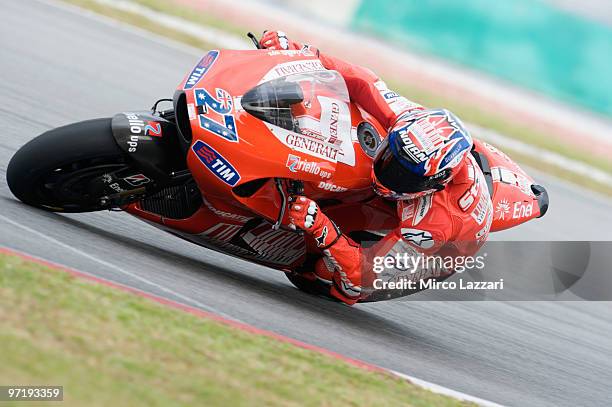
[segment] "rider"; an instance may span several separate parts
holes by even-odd
[[[387,235],[377,246],[385,248],[383,253],[388,253],[390,248],[399,242],[424,255],[432,255],[444,250],[445,254],[463,256],[474,255],[487,238],[491,224],[493,208],[488,187],[481,169],[471,154],[473,143],[469,134],[455,115],[444,109],[428,110],[388,89],[385,83],[370,71],[322,53],[318,49],[291,41],[282,31],[267,31],[259,42],[265,48],[279,50],[310,50],[316,54],[325,68],[339,72],[345,80],[351,99],[376,118],[388,131],[375,156],[371,175],[374,189],[381,197],[397,201],[398,227]],[[292,224],[314,237],[324,256],[318,261],[315,272],[320,280],[331,280],[330,295],[352,306],[361,296],[362,272],[367,263],[361,247],[347,236],[322,212],[314,201],[304,196],[294,196],[289,207],[289,214]]]

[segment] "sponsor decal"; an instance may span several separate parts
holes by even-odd
[[[411,112],[422,107],[422,106],[405,98],[401,96],[400,97],[388,100],[387,103],[393,112],[397,115],[399,115],[405,112]]]
[[[331,178],[331,173],[327,171],[322,170],[319,163],[308,161],[298,156],[291,154],[289,154],[287,159],[286,166],[290,171],[295,173],[299,172],[303,172],[319,176],[323,178]]]
[[[187,104],[188,114],[189,120],[193,120],[197,117],[195,105],[196,104],[190,103]]]
[[[238,172],[225,158],[210,146],[199,139],[192,147],[192,149],[196,155],[209,171],[213,173],[215,176],[228,185],[233,187],[242,178]]]
[[[233,100],[231,95],[225,90],[220,88],[216,88],[214,97],[205,89],[194,89],[194,95],[199,115],[200,127],[231,142],[238,142],[238,136],[234,117],[231,113],[233,109]]]
[[[404,129],[400,130],[398,134],[403,144],[402,148],[406,155],[412,159],[416,163],[420,163],[426,161],[429,156],[417,146],[415,144],[411,139],[409,135],[408,131],[405,127]]]
[[[477,178],[471,178],[475,180],[470,187],[460,198],[458,202],[458,205],[462,211],[467,212],[468,210],[474,203],[478,198],[480,194],[480,178],[476,177]],[[470,167],[471,171],[470,174],[473,174],[474,168]]]
[[[285,140],[287,145],[295,148],[298,150],[323,158],[336,162],[339,154],[339,149],[332,145],[329,145],[313,138],[295,133],[289,133]]]
[[[348,105],[343,101],[333,98],[318,96],[318,100],[321,106],[320,132],[326,142],[340,148],[341,146],[345,150],[352,148],[351,129],[350,113]]]
[[[162,129],[160,123],[155,121],[148,121],[145,127],[144,128],[144,134],[148,136],[158,137],[162,137]]]
[[[119,193],[125,192],[125,190],[118,184],[120,183],[115,182],[111,184],[108,186],[116,192]]]
[[[401,231],[402,237],[408,242],[421,248],[425,249],[429,249],[433,247],[435,242],[434,241],[431,232],[416,229],[406,228],[402,228]]]
[[[401,221],[405,221],[413,217],[414,216],[415,206],[413,202],[414,201],[399,201],[400,206],[402,207],[401,214]]]
[[[491,212],[490,207],[491,207],[489,199],[484,199],[484,197],[481,197],[475,207],[471,214],[472,218],[479,224],[477,225],[482,225],[484,221],[487,214]]]
[[[343,187],[335,185],[331,183],[323,181],[322,181],[318,184],[318,188],[328,191],[333,192],[344,192],[348,190],[348,188]]]
[[[336,102],[332,102],[330,111],[329,132],[330,136],[328,142],[335,145],[338,138],[338,125],[340,110],[340,105]]]
[[[531,197],[535,196],[531,189],[532,181],[528,177],[524,175],[503,167],[491,167],[491,173],[493,182],[508,184],[517,188],[522,192],[527,195]]]
[[[468,150],[471,146],[471,141],[461,136],[453,139],[452,143],[454,143],[450,150],[447,154],[441,161],[439,168],[443,169],[449,166],[453,167],[458,164],[458,163],[463,157],[462,153]]]
[[[127,142],[128,146],[128,152],[133,153],[137,151],[140,134],[144,135],[145,124],[143,120],[139,118],[137,114],[127,112],[123,114],[127,117],[131,135]]]
[[[315,237],[316,243],[317,241],[317,246],[320,247],[325,246],[326,239],[328,235],[328,230],[327,226],[324,226],[322,230],[321,235],[317,237]]]
[[[301,60],[282,63],[277,65],[264,75],[260,83],[279,78],[295,74],[307,73],[320,71],[324,71],[326,70],[320,60],[316,59],[310,60]]]
[[[420,198],[417,203],[415,214],[413,222],[413,225],[418,225],[425,217],[429,211],[432,206],[433,198],[433,193]]]
[[[183,89],[186,90],[192,89],[205,75],[210,69],[213,65],[219,55],[219,51],[213,50],[206,54],[198,63],[193,69],[189,75],[186,81],[185,85]]]
[[[280,55],[292,57],[299,56],[310,56],[308,57],[315,56],[315,55],[312,51],[309,46],[307,48],[306,46],[299,50],[271,50],[266,54],[269,56],[276,56]]]
[[[509,215],[510,211],[510,204],[507,199],[502,199],[504,200],[499,201],[496,207],[495,212],[498,220],[505,220],[507,215]]]
[[[476,239],[479,244],[483,244],[486,240],[489,234],[493,219],[493,212],[492,203],[488,203],[490,208],[487,212],[486,223],[484,227],[475,234]]]
[[[484,223],[485,217],[493,211],[492,204],[489,194],[487,185],[481,170],[475,168],[476,164],[470,156],[467,164],[468,168],[469,179],[473,180],[472,184],[458,200],[458,205],[462,211],[466,212],[472,207],[471,217],[480,225]]]
[[[400,95],[393,91],[388,91],[386,92],[381,92],[382,96],[383,94],[384,99],[388,100],[400,97]]]
[[[203,243],[218,250],[237,255],[241,257],[263,261],[274,264],[288,265],[296,261],[305,254],[304,237],[299,234],[281,229],[277,230],[272,230],[269,223],[263,221],[260,225],[246,232],[243,231],[243,225],[223,223],[218,223],[197,236],[202,239]],[[241,241],[240,245],[235,243]]]
[[[410,101],[404,97],[393,91],[388,88],[385,82],[381,81],[377,81],[375,85],[381,95],[394,113],[397,115],[422,107],[415,103]]]
[[[143,174],[136,174],[123,178],[124,182],[125,181],[129,184],[135,187],[137,187],[151,182],[151,179],[150,179]]]
[[[209,210],[218,216],[224,218],[233,220],[244,223],[245,223],[253,218],[221,210],[215,207],[203,196],[202,197],[203,202]]]
[[[533,214],[533,202],[527,203],[519,202],[515,202],[513,208],[513,212],[512,219],[528,218],[532,216]]]

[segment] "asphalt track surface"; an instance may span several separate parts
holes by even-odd
[[[503,404],[527,406],[609,406],[612,398],[612,303],[560,302],[391,302],[361,305],[350,308],[303,294],[292,287],[280,273],[192,245],[160,231],[122,212],[67,215],[52,214],[25,206],[14,199],[5,183],[6,166],[13,153],[29,139],[50,128],[88,118],[109,116],[117,112],[148,108],[157,97],[170,97],[176,85],[198,59],[196,54],[118,25],[114,25],[38,1],[3,1],[0,17],[0,177],[0,244],[78,269],[100,277],[190,305],[475,396]],[[552,206],[546,217],[494,237],[498,239],[557,240],[612,240],[612,202],[551,178],[538,175],[538,179],[549,188]]]

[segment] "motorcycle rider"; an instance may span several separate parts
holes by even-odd
[[[413,251],[427,255],[440,254],[466,256],[475,254],[487,238],[492,220],[493,208],[488,187],[481,169],[470,152],[473,146],[472,139],[458,118],[448,110],[440,109],[428,110],[388,89],[385,83],[369,70],[325,54],[315,48],[292,41],[282,31],[267,31],[259,43],[269,50],[308,50],[315,53],[325,68],[339,72],[345,80],[351,99],[377,119],[388,132],[378,149],[373,161],[372,180],[375,192],[386,199],[396,200],[399,226],[376,245],[378,253],[389,253],[397,244],[406,245]],[[331,282],[330,295],[350,305],[358,301],[361,295],[363,271],[368,265],[361,247],[347,236],[323,213],[315,202],[304,196],[294,196],[289,205],[289,217],[293,225],[314,237],[324,256],[317,263],[315,273],[320,280]]]

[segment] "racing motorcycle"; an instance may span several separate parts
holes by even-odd
[[[153,225],[196,244],[283,271],[298,289],[323,295],[328,291],[312,274],[314,263],[321,254],[313,238],[290,228],[285,208],[290,194],[303,194],[317,201],[324,212],[351,238],[360,243],[375,242],[398,225],[395,203],[383,200],[374,194],[371,184],[372,159],[385,131],[373,117],[350,100],[345,82],[339,73],[325,69],[317,57],[307,50],[212,50],[202,57],[179,85],[172,99],[158,100],[150,111],[122,112],[113,117],[83,121],[47,131],[21,147],[12,158],[7,169],[7,181],[12,193],[24,203],[50,211],[71,213],[119,209]],[[485,174],[495,210],[491,231],[503,230],[544,215],[548,206],[547,192],[505,154],[489,144],[476,140],[472,153]],[[172,102],[172,109],[158,110],[161,102]],[[372,301],[382,297],[372,296],[361,301]]]

